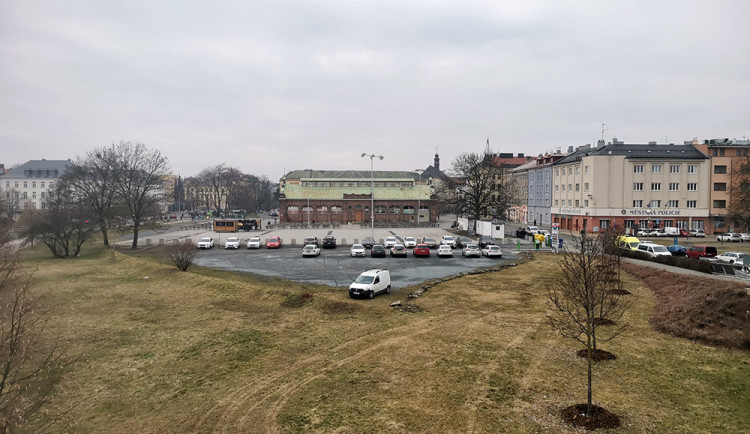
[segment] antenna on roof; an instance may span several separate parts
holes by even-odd
[[[601,140],[604,141],[605,130],[606,132],[607,130],[607,129],[604,122],[603,124],[602,122],[601,127]]]

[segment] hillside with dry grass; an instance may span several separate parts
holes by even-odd
[[[35,290],[43,295],[51,332],[47,338],[64,348],[69,362],[59,370],[58,392],[32,427],[55,420],[52,429],[82,432],[409,432],[575,432],[560,421],[560,409],[585,400],[585,362],[574,354],[579,348],[554,333],[545,320],[547,287],[559,271],[555,256],[546,256],[502,271],[463,277],[435,285],[415,300],[415,312],[393,310],[388,304],[405,297],[409,289],[370,300],[350,300],[345,290],[251,277],[197,268],[186,273],[150,257],[90,253],[74,260],[53,260],[33,251],[27,253],[26,266],[39,268],[34,279]],[[593,399],[621,417],[623,426],[617,432],[738,432],[750,430],[747,386],[750,382],[749,353],[709,347],[654,331],[647,322],[655,302],[651,292],[634,278],[624,283],[634,304],[626,317],[632,328],[605,348],[618,356],[616,360],[597,364]]]

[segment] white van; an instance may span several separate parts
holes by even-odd
[[[386,269],[370,269],[360,274],[350,286],[349,289],[349,294],[351,298],[365,296],[371,299],[378,293],[382,292],[389,293],[391,288],[391,280],[389,271]]]
[[[680,235],[680,229],[676,227],[665,227],[664,230],[666,236],[671,236],[675,237]]]
[[[664,246],[659,244],[651,243],[642,243],[637,246],[637,250],[643,252],[647,254],[651,257],[662,256],[672,256],[668,249]]]

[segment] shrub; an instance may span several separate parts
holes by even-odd
[[[194,261],[197,256],[197,249],[192,243],[184,242],[170,244],[167,248],[170,259],[180,271],[187,271]]]

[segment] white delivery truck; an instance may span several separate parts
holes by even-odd
[[[389,293],[391,288],[391,280],[389,271],[386,269],[371,269],[361,273],[349,287],[349,294],[352,298],[365,296],[371,299],[378,293],[382,292]]]

